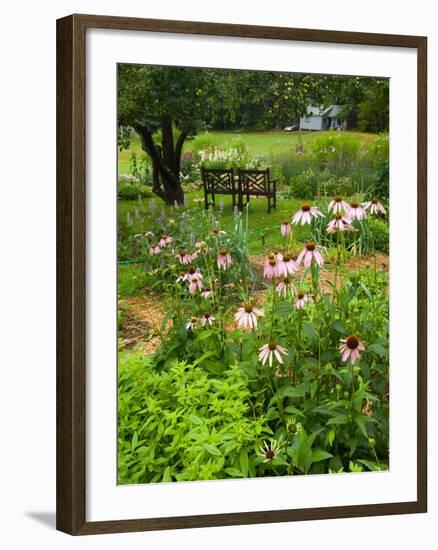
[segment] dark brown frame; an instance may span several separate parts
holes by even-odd
[[[71,15],[57,21],[57,529],[75,535],[214,526],[281,522],[427,512],[427,259],[427,37],[271,27],[86,15]],[[85,424],[86,414],[85,303],[86,243],[85,144],[85,34],[87,28],[96,28],[268,39],[401,47],[417,49],[418,118],[417,175],[418,211],[418,284],[417,369],[418,379],[417,402],[417,500],[409,502],[220,514],[90,522],[86,522],[86,480],[85,459],[86,433]]]

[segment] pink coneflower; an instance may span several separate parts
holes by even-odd
[[[173,240],[174,239],[170,236],[164,235],[160,238],[159,245],[162,247],[164,247],[171,243]]]
[[[386,212],[386,211],[382,204],[381,204],[377,198],[373,198],[372,200],[368,202],[362,203],[363,208],[366,210],[369,208],[372,215],[376,215],[380,213],[383,214],[387,213]]]
[[[348,217],[349,217],[351,221],[357,220],[360,221],[366,218],[367,216],[365,210],[361,207],[359,203],[355,201],[351,202],[350,207],[348,213]]]
[[[360,352],[365,350],[365,347],[357,335],[351,335],[346,338],[341,340],[341,345],[339,349],[342,355],[342,361],[345,362],[350,358],[351,364],[354,365],[356,360],[360,359]]]
[[[200,278],[195,275],[189,279],[189,289],[190,293],[194,293],[198,290],[201,291],[203,286],[201,278]]]
[[[278,282],[276,288],[277,294],[279,297],[283,296],[283,298],[287,298],[288,290],[292,295],[296,290],[289,276],[284,276],[280,282]]]
[[[272,367],[274,355],[278,362],[278,363],[283,364],[283,360],[280,354],[286,355],[288,354],[287,350],[283,347],[278,345],[276,342],[271,340],[271,341],[260,348],[259,349],[260,352],[258,357],[264,366],[267,360],[269,360],[269,366]]]
[[[215,320],[216,319],[207,312],[205,312],[203,316],[201,318],[201,324],[203,328],[206,324],[207,324],[211,326]]]
[[[190,255],[183,251],[180,251],[176,256],[178,259],[180,263],[180,264],[185,265],[189,264],[191,262],[191,258]]]
[[[160,250],[160,246],[157,244],[151,244],[149,248],[149,253],[150,255],[159,254],[161,249]]]
[[[349,207],[348,203],[343,200],[341,196],[337,196],[329,203],[328,208],[329,212],[333,210],[333,213],[336,214],[342,213],[343,210],[346,215],[349,211]]]
[[[213,295],[213,291],[208,287],[205,287],[203,291],[201,292],[201,296],[206,299]]]
[[[308,203],[303,203],[300,209],[294,215],[292,219],[292,224],[298,224],[301,220],[301,225],[304,225],[305,223],[310,224],[312,217],[316,218],[320,217],[324,217],[323,213],[316,207],[312,206]]]
[[[219,269],[223,269],[225,270],[229,268],[231,266],[232,262],[231,256],[228,250],[223,248],[221,250],[220,248],[217,258],[217,265]]]
[[[295,299],[294,306],[298,309],[299,309],[303,308],[305,304],[309,301],[309,297],[308,295],[303,293],[304,292],[298,292],[296,296],[296,301]]]
[[[214,234],[217,238],[218,237],[222,235],[226,234],[226,232],[222,230],[218,230],[220,229],[214,227],[212,230],[213,236]]]
[[[324,262],[322,256],[320,252],[316,247],[315,243],[312,241],[307,241],[304,249],[302,250],[297,259],[297,264],[300,264],[304,258],[304,267],[307,268],[311,265],[312,260],[315,259],[316,263],[320,266],[322,266]]]
[[[187,273],[181,272],[180,273],[178,277],[177,276],[176,282],[179,283],[185,281],[187,277]]]
[[[198,257],[198,251],[194,251],[190,253],[189,254],[190,262],[196,260]]]
[[[189,281],[189,282],[195,277],[202,280],[204,278],[198,268],[190,267],[186,273],[184,274],[183,279],[185,281]]]
[[[263,458],[264,463],[270,462],[276,458],[280,454],[281,450],[281,445],[275,440],[271,439],[268,445],[267,441],[263,441],[263,445],[261,445],[257,454]]]
[[[351,224],[350,219],[343,215],[339,213],[327,224],[327,233],[333,233],[337,231],[353,231],[354,227]]]
[[[254,307],[250,304],[246,304],[238,309],[235,315],[235,320],[239,327],[248,328],[252,329],[257,327],[257,317],[264,316],[264,311]]]
[[[278,262],[275,254],[270,254],[266,259],[264,265],[263,277],[270,279],[279,276],[279,262]]]
[[[189,321],[186,323],[185,328],[188,330],[192,330],[196,327],[197,323],[197,318],[193,316],[194,317],[191,317]]]
[[[202,241],[197,241],[196,243],[195,241],[195,246],[201,254],[202,253],[207,253],[211,251],[211,248],[208,247],[206,242]]]
[[[291,226],[288,220],[284,220],[281,225],[280,228],[281,236],[283,237],[287,237],[291,232]]]
[[[281,275],[287,276],[288,274],[292,274],[298,270],[298,266],[296,262],[292,259],[290,254],[287,253],[283,254],[278,254],[277,256],[278,270],[278,274]]]

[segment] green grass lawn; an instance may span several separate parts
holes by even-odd
[[[241,132],[235,131],[223,132],[210,132],[219,148],[226,148],[232,145],[233,140],[237,138],[244,140],[248,147],[252,155],[278,155],[294,151],[298,139],[302,139],[305,144],[313,141],[319,136],[329,132],[310,132],[306,131],[302,132],[286,132],[279,130],[259,132]],[[118,156],[118,169],[119,173],[129,173],[130,169],[130,161],[132,152],[139,154],[143,153],[138,136],[134,135],[131,141],[130,149],[119,151]],[[359,137],[364,143],[368,143],[376,136],[374,134],[355,132],[345,132],[345,134]],[[194,140],[186,140],[183,150],[190,151],[193,146]]]

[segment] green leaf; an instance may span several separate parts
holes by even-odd
[[[170,468],[168,465],[164,471],[162,481],[165,482],[170,482],[172,481],[172,477],[170,473]]]
[[[318,462],[332,457],[333,455],[323,450],[319,449],[316,449],[312,451],[312,463]]]
[[[138,435],[137,431],[135,431],[132,438],[131,443],[131,448],[134,450],[137,445],[138,441]]]
[[[240,468],[242,472],[244,477],[247,477],[248,475],[249,461],[247,451],[244,449],[242,449],[239,456]]]
[[[378,343],[374,343],[370,345],[369,345],[367,349],[373,352],[380,357],[387,358],[388,358],[388,351],[382,344]]]
[[[309,341],[311,345],[314,345],[317,341],[318,336],[314,326],[312,324],[308,323],[303,326],[303,331],[305,335]]]
[[[278,391],[278,395],[281,397],[289,397],[294,398],[303,397],[305,394],[303,389],[297,387],[290,384],[286,384],[286,385],[281,386]]]
[[[208,351],[204,353],[198,359],[193,362],[193,366],[195,366],[201,363],[206,359],[211,356],[214,355],[215,352],[211,351]]]
[[[217,447],[212,444],[211,444],[205,443],[207,444],[203,444],[202,446],[206,451],[215,456],[221,456],[221,452]]]
[[[341,334],[347,334],[347,330],[346,329],[340,320],[337,320],[332,323],[331,328],[335,331],[340,333]]]
[[[363,415],[358,413],[355,413],[353,418],[354,418],[355,423],[356,423],[362,432],[365,437],[369,437],[368,436],[367,430],[365,424],[365,419]]]
[[[273,313],[274,315],[278,315],[283,317],[287,317],[293,312],[293,308],[291,304],[287,302],[281,302],[274,308]]]

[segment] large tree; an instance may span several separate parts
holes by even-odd
[[[153,184],[153,192],[168,204],[181,203],[184,197],[180,179],[180,166],[182,149],[184,142],[190,133],[194,133],[204,122],[209,109],[209,99],[211,95],[211,86],[215,83],[208,70],[196,70],[178,67],[152,67],[120,64],[118,68],[118,115],[119,135],[126,146],[127,131],[133,129],[140,137],[142,148],[149,156],[152,164]]]

